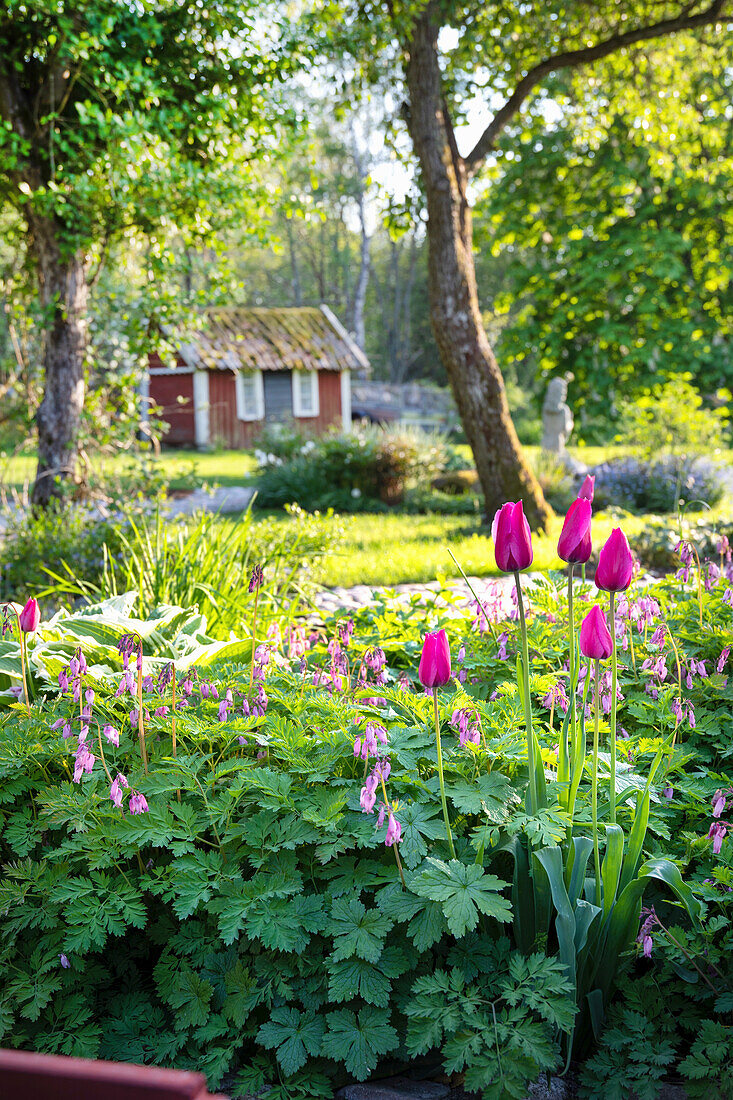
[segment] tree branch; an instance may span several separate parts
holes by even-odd
[[[475,174],[494,147],[502,131],[518,112],[533,89],[549,74],[560,69],[577,67],[603,58],[612,53],[636,43],[715,23],[723,16],[727,0],[714,0],[705,10],[693,15],[688,14],[693,5],[685,5],[679,16],[614,35],[591,46],[561,52],[546,58],[531,68],[519,82],[512,93],[495,115],[472,150],[464,160],[469,175]]]

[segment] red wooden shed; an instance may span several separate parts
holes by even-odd
[[[191,341],[178,347],[176,365],[165,365],[157,354],[150,355],[146,398],[162,408],[168,429],[163,441],[169,444],[239,448],[251,448],[267,423],[289,423],[305,434],[318,436],[333,426],[348,431],[351,425],[351,371],[369,372],[369,361],[330,310],[323,306],[281,308],[237,307],[206,310],[201,327]]]

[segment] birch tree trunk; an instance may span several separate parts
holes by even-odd
[[[370,251],[371,241],[368,232],[366,216],[366,197],[363,189],[358,196],[358,205],[360,229],[360,256],[358,274],[354,292],[352,320],[355,340],[361,351],[365,350],[365,319],[364,315],[370,271]]]

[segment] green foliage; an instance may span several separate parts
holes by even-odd
[[[90,584],[98,583],[104,573],[105,555],[118,556],[122,550],[124,530],[118,523],[103,520],[91,512],[80,507],[72,508],[54,507],[43,512],[16,520],[5,530],[0,548],[0,598],[21,602],[45,589],[49,583],[49,573],[61,573],[67,563],[78,575],[88,578]]]
[[[7,978],[0,993],[2,1044],[204,1069],[213,1088],[228,1074],[272,1100],[330,1096],[344,1080],[388,1072],[407,1058],[429,1054],[489,1098],[520,1100],[539,1071],[553,1068],[574,1031],[580,1053],[607,1011],[606,1037],[592,1056],[585,1087],[645,1087],[651,1100],[655,1083],[674,1064],[701,1098],[711,1078],[727,1089],[733,976],[730,841],[715,856],[709,834],[713,794],[733,787],[728,721],[733,695],[723,650],[733,643],[725,579],[698,586],[695,565],[688,585],[674,578],[635,591],[618,615],[635,648],[620,649],[620,722],[630,737],[618,739],[618,828],[608,824],[608,801],[601,798],[603,892],[597,907],[589,858],[590,789],[584,772],[572,821],[573,867],[567,863],[571,822],[554,748],[560,738],[546,697],[566,659],[564,586],[554,574],[532,588],[529,630],[535,727],[546,779],[547,805],[535,816],[526,813],[527,757],[514,670],[519,641],[516,622],[502,621],[506,660],[494,635],[449,602],[400,606],[383,600],[356,613],[350,642],[333,619],[314,631],[302,657],[274,638],[265,674],[266,713],[252,713],[248,640],[213,641],[197,614],[174,606],[134,620],[132,598],[57,616],[31,648],[33,708],[10,702],[0,714],[0,960]],[[432,703],[414,681],[423,632],[447,627],[454,655],[465,644],[461,673],[439,696],[447,805],[458,858],[449,856],[439,794]],[[382,825],[360,809],[365,764],[353,751],[369,720],[385,725],[391,766],[385,789],[404,832],[398,845],[404,882]],[[80,693],[94,692],[88,742],[96,760],[78,784],[71,777],[78,740],[50,727],[61,718],[78,730],[80,705],[58,687],[58,672],[80,645],[88,658]],[[116,642],[132,630],[141,635],[149,772],[141,764],[129,693],[116,694],[122,668]],[[642,896],[658,913],[652,960],[632,963]],[[178,666],[175,748],[169,687],[158,687],[157,674],[173,659]],[[0,670],[19,683],[17,644],[7,637],[0,652]],[[461,744],[457,711],[475,711],[480,740]],[[376,684],[363,659],[378,644],[385,653],[384,676]],[[110,799],[110,780],[120,772],[128,778],[121,813]],[[146,795],[148,812],[128,813],[131,789]],[[670,709],[679,697],[694,708],[695,724]],[[349,660],[333,680],[335,639]],[[118,747],[100,733],[106,722],[121,730]],[[676,642],[662,644],[652,636],[662,621]],[[661,652],[669,675],[659,681],[652,669]]]
[[[731,1065],[733,1058],[733,1027],[720,1021],[704,1020],[699,1033],[695,1038],[689,1053],[680,1065],[688,1095],[695,1100],[701,1100],[710,1095],[710,1083],[714,1081],[723,1100],[728,1100],[733,1094],[733,1072]]]
[[[499,921],[511,920],[511,907],[500,892],[507,884],[494,876],[486,874],[479,865],[466,866],[453,859],[448,864],[430,857],[421,873],[412,880],[412,887],[418,895],[440,904],[450,932],[458,938],[475,929],[481,912]]]
[[[703,392],[713,392],[733,379],[733,366],[726,338],[731,317],[730,205],[727,199],[733,172],[726,107],[730,99],[730,74],[723,36],[700,42],[690,35],[676,35],[635,51],[614,54],[593,66],[555,76],[549,89],[557,116],[549,126],[543,111],[526,111],[522,126],[504,135],[492,186],[478,204],[475,237],[484,261],[479,260],[480,275],[498,261],[505,278],[493,305],[501,320],[500,361],[527,366],[542,377],[572,371],[571,404],[584,410],[582,436],[608,439],[609,412],[615,421],[621,403],[671,376],[689,372]],[[650,18],[651,12],[636,8],[627,21]],[[564,9],[565,31],[574,22],[572,9]],[[704,123],[692,104],[705,101]]]
[[[56,218],[64,229],[66,249],[86,248],[120,231],[132,220],[152,234],[169,218],[192,228],[216,187],[226,183],[214,156],[219,141],[229,132],[264,124],[264,90],[277,74],[275,54],[255,45],[256,8],[226,3],[211,11],[175,9],[165,4],[150,4],[138,9],[87,3],[81,23],[73,6],[18,3],[13,0],[0,25],[0,44],[4,63],[15,75],[0,131],[3,152],[3,196],[25,215]],[[15,99],[28,88],[42,96],[38,111],[25,118],[15,110]],[[241,44],[240,64],[233,67],[221,41],[238,38]],[[219,94],[225,84],[231,96]]]
[[[314,440],[298,441],[297,446],[284,432],[282,447],[271,434],[267,441],[275,450],[259,452],[261,467],[256,503],[260,507],[280,507],[289,503],[295,503],[308,510],[334,508],[347,512],[371,510],[402,502],[407,486],[418,478],[424,482],[447,467],[451,450],[442,437],[425,433],[417,429],[399,427],[386,429],[362,427],[345,436],[333,435]]]
[[[636,451],[649,462],[663,455],[679,456],[689,461],[697,457],[713,455],[723,447],[728,420],[728,410],[725,406],[705,407],[700,393],[690,381],[692,375],[686,374],[659,385],[622,406],[623,434],[622,442]]]
[[[195,607],[203,614],[214,637],[228,638],[232,630],[242,633],[251,627],[253,596],[247,591],[253,565],[262,565],[266,580],[259,609],[264,627],[275,614],[285,624],[310,586],[310,571],[325,552],[337,550],[340,538],[339,524],[330,517],[308,516],[298,508],[290,508],[286,525],[271,518],[256,520],[250,510],[226,522],[207,512],[173,522],[165,522],[159,508],[153,516],[128,510],[120,523],[107,523],[66,512],[31,518],[17,528],[2,551],[8,560],[7,593],[16,599],[40,592],[56,598],[94,600],[102,591],[118,595],[134,590],[140,615],[148,616],[160,605]],[[76,543],[71,536],[80,528],[85,537]],[[51,554],[47,548],[59,533]],[[42,562],[43,552],[48,552],[47,565]]]
[[[442,1049],[445,1068],[448,1073],[464,1071],[466,1089],[479,1091],[486,1100],[526,1096],[526,1082],[555,1064],[553,1030],[571,1028],[573,1015],[568,1002],[569,984],[560,963],[537,953],[525,958],[509,951],[509,941],[502,939],[480,950],[473,966],[460,962],[449,971],[441,969],[416,981],[404,1012],[409,1020],[405,1046],[411,1056],[424,1054],[436,1046]],[[466,960],[470,957],[470,948],[479,949],[479,943],[466,943]]]
[[[35,699],[30,719],[22,706],[11,706],[0,719],[0,853],[4,866],[0,892],[1,962],[13,969],[0,997],[3,1043],[52,1050],[62,1040],[73,1053],[202,1067],[214,1088],[228,1071],[247,1065],[269,1097],[328,1096],[345,1076],[364,1079],[404,1046],[414,982],[459,962],[449,956],[470,934],[480,956],[489,958],[500,927],[511,917],[503,880],[469,860],[447,862],[438,795],[431,788],[435,766],[430,711],[422,694],[405,694],[390,683],[369,688],[387,696],[386,708],[375,708],[358,688],[335,695],[313,683],[313,670],[329,660],[325,637],[308,654],[305,675],[283,650],[269,666],[266,714],[244,714],[240,702],[249,696],[249,643],[211,641],[201,616],[176,608],[159,609],[151,619],[132,619],[132,596],[54,617],[30,651]],[[555,1020],[573,1016],[557,964],[530,965],[504,944],[499,953],[507,970],[497,1051],[511,1080],[526,1082],[539,1065],[553,1063]],[[364,764],[354,757],[353,741],[367,719],[387,722],[393,763],[388,785],[405,832],[400,846],[408,880],[403,890],[394,854],[372,818],[359,810]],[[516,807],[517,753],[482,777],[479,802],[468,797],[476,759],[446,734],[448,789],[467,835],[481,825],[485,808],[499,828]],[[77,727],[79,710],[70,695],[55,690],[56,675],[80,645],[88,662],[81,690],[94,692],[91,744],[97,760],[79,786],[69,780],[77,740],[49,727],[58,716]],[[149,773],[141,766],[129,696],[114,694],[121,673],[117,642],[132,631],[141,636]],[[110,778],[120,773],[145,794],[150,809],[139,815],[119,811],[110,801]],[[188,704],[176,716],[176,750],[172,740],[170,688],[158,688],[157,674],[173,658],[178,669],[177,697]],[[489,708],[478,701],[493,757],[507,738]],[[354,678],[374,635],[365,621],[353,642]],[[18,645],[7,640],[2,665],[18,681]],[[423,622],[408,615],[403,626],[415,649]],[[518,1023],[535,1051],[516,1058]],[[105,740],[99,728],[108,722],[120,730],[119,747]],[[228,689],[237,701],[225,721],[219,709]],[[477,1045],[465,1058],[489,1074]],[[390,646],[379,624],[394,662],[403,644]],[[73,1005],[77,1023],[61,1023]]]

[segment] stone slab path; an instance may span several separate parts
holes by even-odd
[[[330,615],[340,611],[348,613],[373,605],[383,599],[407,606],[416,598],[424,605],[455,609],[455,614],[461,614],[475,600],[464,578],[454,578],[445,582],[454,594],[454,603],[447,601],[440,593],[441,585],[438,581],[400,584],[392,587],[358,585],[350,588],[336,587],[320,591],[312,598],[319,610]],[[514,577],[501,575],[485,578],[470,576],[468,580],[476,595],[489,608],[495,607],[497,611],[508,611],[511,607],[511,592],[514,585]],[[523,581],[531,585],[541,574],[523,574]]]

